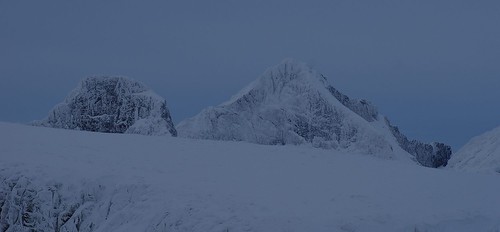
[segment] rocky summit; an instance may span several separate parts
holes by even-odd
[[[165,100],[140,82],[125,77],[109,76],[96,76],[83,79],[64,101],[53,108],[46,119],[34,122],[33,125],[59,128],[110,133],[127,133],[149,135],[164,135],[177,136],[177,132],[174,126]]]
[[[291,59],[286,59],[282,63],[270,68],[259,78],[234,96],[228,101],[216,107],[209,107],[194,117],[181,122],[177,127],[180,136],[185,137],[218,140],[249,141],[253,143],[273,145],[278,144],[311,144],[316,147],[376,155],[391,159],[410,159],[416,161],[424,166],[433,167],[445,166],[451,155],[451,150],[450,146],[440,143],[427,144],[416,140],[410,140],[400,132],[398,128],[390,124],[388,119],[377,111],[376,107],[366,100],[351,99],[329,84],[325,76],[312,69],[305,64]]]

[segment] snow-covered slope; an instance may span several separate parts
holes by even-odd
[[[92,231],[103,232],[144,231],[149,232],[168,231],[205,232],[236,231],[359,231],[441,231],[499,231],[500,205],[498,175],[465,173],[447,169],[430,169],[411,164],[377,159],[369,156],[347,155],[330,150],[316,149],[309,146],[265,146],[240,142],[227,142],[120,134],[98,133],[37,127],[0,123],[0,231]]]
[[[47,118],[33,123],[35,125],[58,128],[72,129],[89,131],[115,133],[128,133],[150,135],[168,135],[177,136],[165,99],[156,94],[142,83],[125,77],[107,76],[97,76],[86,78],[81,81],[76,89],[74,89],[64,101],[56,106],[49,114]]]
[[[424,166],[437,167],[445,165],[451,154],[451,147],[441,143],[427,144],[415,140],[410,141],[366,100],[351,99],[330,85],[324,76],[302,63],[287,58],[280,64],[267,70],[262,76],[241,91],[230,100],[216,107],[207,108],[194,117],[183,121],[176,127],[181,137],[221,140],[245,141],[262,144],[299,144],[310,143],[317,147],[337,149],[343,151],[371,154],[391,159],[415,159]]]
[[[483,171],[500,173],[500,127],[495,128],[495,129],[473,138],[462,148],[452,156],[449,163],[451,168],[473,171]]]

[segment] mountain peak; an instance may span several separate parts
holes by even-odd
[[[290,58],[286,58],[280,63],[272,67],[268,68],[265,72],[263,76],[266,77],[271,78],[276,81],[283,82],[287,82],[299,78],[308,77],[313,73],[313,69],[310,68],[306,63],[298,61],[294,59]]]
[[[277,91],[281,90],[284,86],[294,82],[302,82],[301,85],[305,84],[322,88],[327,85],[326,79],[305,63],[296,60],[291,58],[287,58],[277,65],[267,69],[261,77],[260,80],[265,86],[271,87],[273,91]]]
[[[451,149],[443,144],[435,146],[408,139],[380,115],[375,106],[365,100],[352,99],[343,94],[328,83],[325,77],[302,62],[291,59],[285,59],[279,64],[268,69],[255,81],[242,90],[229,101],[215,107],[207,108],[194,117],[183,121],[177,126],[180,136],[194,138],[245,141],[262,144],[312,144],[313,146],[375,155],[391,159],[413,159],[425,166],[436,167],[445,165],[451,153]]]

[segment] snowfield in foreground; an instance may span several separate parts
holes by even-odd
[[[269,146],[235,142],[222,142],[121,134],[106,134],[34,127],[4,123],[0,123],[0,231],[103,231],[325,231],[500,231],[500,176],[494,174],[464,173],[448,169],[434,169],[421,167],[411,163],[380,159],[370,156],[346,154],[304,146]]]

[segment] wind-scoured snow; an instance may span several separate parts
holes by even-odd
[[[83,79],[79,84],[77,88],[73,90],[63,102],[54,107],[46,119],[34,122],[34,125],[59,128],[112,133],[127,133],[149,135],[167,135],[176,136],[177,133],[173,124],[170,113],[167,107],[166,100],[155,93],[142,83],[125,77],[111,76],[96,76]]]
[[[257,232],[274,231],[376,231],[445,231],[500,231],[500,189],[498,175],[461,172],[449,169],[429,169],[409,163],[314,148],[310,145],[294,146],[266,146],[241,142],[231,142],[123,134],[96,133],[0,123],[0,231],[91,231],[106,232],[141,231],[152,232],[165,231],[190,232],[253,231]]]
[[[379,156],[386,159],[415,160],[424,166],[433,167],[445,166],[451,154],[451,147],[441,143],[428,144],[409,139],[401,133],[397,127],[391,125],[385,117],[378,113],[377,109],[372,104],[365,100],[352,99],[343,94],[329,84],[325,77],[305,64],[291,59],[286,59],[281,63],[267,70],[262,76],[242,90],[228,101],[216,107],[209,107],[194,117],[181,122],[177,127],[180,136],[184,137],[217,140],[246,141],[254,143],[271,145],[282,144],[314,144],[312,146],[348,152],[354,152]]]
[[[456,169],[471,171],[492,172],[500,173],[500,127],[498,127],[481,135],[480,135],[473,138],[456,153],[455,153],[450,160],[450,167]]]

